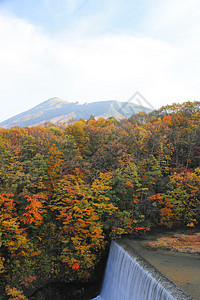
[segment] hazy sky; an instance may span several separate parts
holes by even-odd
[[[73,0],[0,0],[0,96],[1,102],[0,121],[26,110],[50,98],[57,96],[70,101],[88,102],[104,100],[114,100],[127,101],[137,90],[155,107],[177,102],[200,100],[200,16],[200,0]]]

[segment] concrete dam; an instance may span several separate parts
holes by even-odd
[[[167,278],[154,267],[144,259],[125,241],[121,240],[116,242],[112,241],[111,245],[102,287],[100,295],[92,300],[192,300],[192,298],[186,294],[171,281]]]

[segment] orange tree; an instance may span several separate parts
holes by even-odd
[[[179,173],[176,172],[169,177],[169,181],[166,188],[166,192],[163,194],[156,194],[147,198],[151,205],[150,211],[153,212],[152,216],[152,220],[155,224],[159,225],[163,225],[168,227],[184,225],[189,227],[193,227],[197,224],[199,224],[200,219],[199,215],[200,209],[200,171],[198,167],[195,172],[191,171],[187,171]]]
[[[24,280],[24,278],[34,275],[37,257],[42,251],[38,251],[38,247],[32,237],[29,230],[29,226],[31,223],[39,225],[43,219],[41,215],[43,212],[40,208],[40,204],[39,197],[28,197],[30,204],[26,207],[23,216],[17,208],[19,206],[19,202],[15,200],[14,194],[9,194],[1,194],[0,197],[0,245],[0,271],[2,274],[4,279],[1,281],[1,285],[9,284],[12,286],[19,286]]]
[[[194,171],[188,171],[180,173],[175,173],[171,176],[167,187],[167,191],[166,195],[167,195],[172,205],[173,223],[176,224],[183,224],[192,227],[200,221],[199,215],[200,209],[200,173],[199,168]]]

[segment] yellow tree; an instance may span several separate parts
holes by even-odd
[[[116,208],[109,202],[109,198],[105,194],[110,188],[107,182],[111,176],[102,174],[90,185],[84,181],[79,170],[76,170],[76,175],[66,175],[58,182],[55,196],[51,202],[51,209],[54,213],[58,223],[59,229],[61,233],[60,240],[60,246],[62,250],[60,255],[61,259],[65,266],[66,273],[70,274],[71,279],[78,277],[88,277],[98,260],[100,252],[105,246],[103,227],[104,216],[112,216]]]

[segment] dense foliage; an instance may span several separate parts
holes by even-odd
[[[56,126],[51,124],[35,127],[0,129],[0,253],[1,291],[5,290],[10,299],[26,299],[22,292],[41,283],[65,278],[65,280],[88,279],[97,263],[106,244],[109,239],[128,233],[142,232],[156,226],[176,227],[181,225],[194,227],[200,220],[200,103],[187,102],[182,105],[175,105],[164,107],[148,115],[141,113],[121,122],[113,118],[95,120],[91,117],[88,121],[80,120],[69,126]]]

